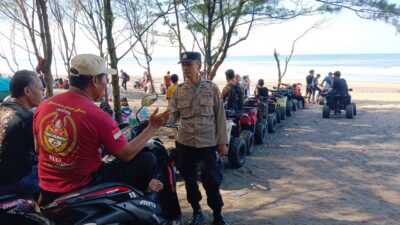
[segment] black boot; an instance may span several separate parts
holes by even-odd
[[[220,211],[218,212],[214,212],[213,214],[214,218],[213,221],[213,225],[228,225],[230,224],[226,222]]]
[[[191,220],[189,221],[188,225],[201,225],[204,221],[204,216],[201,210],[200,208],[200,210],[196,210],[193,212],[193,216]]]

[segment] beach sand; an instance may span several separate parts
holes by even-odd
[[[295,113],[290,117],[278,124],[277,132],[269,135],[267,144],[255,146],[254,153],[248,157],[244,166],[239,169],[223,168],[224,179],[220,189],[224,200],[224,216],[232,225],[391,225],[400,224],[400,83],[348,82],[349,87],[353,88],[352,97],[357,106],[358,115],[354,119],[338,118],[322,119],[322,106],[315,104],[307,105],[305,109]],[[187,202],[184,184],[181,179],[177,184],[179,197],[183,213],[183,220],[185,224],[191,217],[191,208]],[[131,81],[128,92],[123,92],[122,96],[127,96],[131,105],[137,111],[142,92],[132,89]],[[212,213],[206,204],[206,194],[201,186],[203,197],[201,204],[206,216],[206,225],[212,221]],[[162,138],[166,145],[172,147],[175,141],[165,138],[171,130],[163,128],[155,135]],[[165,96],[161,95],[150,111],[157,106],[163,108],[167,106]],[[224,84],[223,80],[217,80],[221,89]],[[266,81],[269,87],[273,86],[271,81]]]

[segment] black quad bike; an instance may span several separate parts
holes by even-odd
[[[335,115],[341,115],[342,110],[346,110],[345,111],[346,118],[351,119],[353,118],[353,116],[357,115],[357,111],[356,104],[351,102],[351,95],[342,93],[344,94],[339,93],[331,94],[328,92],[324,93],[320,93],[325,97],[326,101],[324,107],[323,105],[322,113],[322,117],[325,118],[329,118],[331,113],[331,111],[333,111]],[[353,89],[349,89],[350,92]]]
[[[145,194],[131,186],[122,183],[110,182],[89,186],[62,196],[47,204],[41,207],[40,214],[36,209],[38,207],[26,207],[31,205],[28,199],[4,196],[0,197],[0,220],[8,222],[4,224],[66,224],[70,225],[87,224],[143,224],[166,225],[170,224],[176,214],[180,216],[180,208],[176,193],[175,167],[173,161],[173,156],[168,154],[162,143],[158,140],[150,140],[142,151],[150,151],[155,154],[159,164],[159,169],[157,177],[164,183],[164,188],[160,193]],[[135,126],[123,125],[122,131],[128,140],[135,137],[147,126],[146,121],[140,121]],[[157,94],[145,96],[142,100],[142,106],[150,106],[157,98]],[[13,223],[11,221],[17,221],[14,217],[31,222]],[[113,161],[112,157],[105,157],[105,161]]]

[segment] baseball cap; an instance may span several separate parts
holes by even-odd
[[[201,54],[198,52],[184,52],[182,53],[181,54],[181,61],[177,62],[180,63],[187,61],[198,60],[201,62]]]
[[[101,74],[117,74],[117,69],[107,68],[106,69],[104,60],[100,57],[96,55],[90,54],[82,54],[75,56],[71,61],[71,66],[70,73],[71,71],[71,76],[93,76]]]

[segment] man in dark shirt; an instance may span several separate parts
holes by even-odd
[[[239,84],[237,82],[236,83],[234,70],[230,69],[228,69],[225,73],[227,82],[226,86],[223,88],[222,93],[222,97],[223,101],[226,106],[226,109],[231,110],[239,111],[243,110],[243,95],[242,90]]]
[[[254,92],[254,96],[259,97],[266,97],[264,98],[268,97],[268,92],[269,92],[268,88],[264,87],[264,81],[263,79],[259,79],[256,87]]]
[[[348,95],[348,88],[347,83],[345,79],[340,78],[341,74],[341,72],[340,71],[336,71],[334,74],[332,90],[333,92],[337,92],[335,93],[343,96]]]
[[[125,90],[126,92],[127,90],[127,85],[126,87],[128,80],[129,82],[129,75],[125,72],[122,70],[120,70],[121,74],[122,81],[121,85]]]
[[[348,88],[346,80],[341,78],[341,73],[340,71],[336,71],[335,73],[334,71],[333,83],[332,90],[327,94],[327,98],[328,104],[334,104],[336,105],[342,102],[342,103],[346,104],[351,102],[351,98],[349,94],[348,93]],[[332,102],[329,101],[334,101]]]
[[[37,106],[41,101],[43,97],[43,93],[44,89],[37,73],[33,71],[22,70],[15,73],[10,84],[10,98],[7,102],[3,102],[0,107],[0,193],[12,193],[28,195],[32,195],[39,190],[38,183],[37,166],[33,167],[34,145],[34,141],[32,128],[33,114],[30,110]]]

